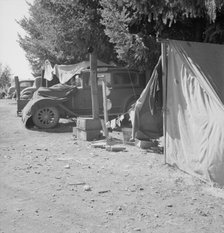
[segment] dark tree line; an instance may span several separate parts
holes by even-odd
[[[0,94],[2,91],[7,92],[7,91],[10,86],[11,78],[11,74],[12,76],[10,68],[7,66],[2,66],[4,65],[0,63]]]

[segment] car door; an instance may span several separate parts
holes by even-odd
[[[72,106],[74,112],[81,116],[91,116],[92,114],[92,104],[91,91],[90,76],[89,72],[85,72],[80,76],[80,80],[79,81],[80,85],[78,85],[78,90],[73,97],[73,101]],[[99,111],[102,116],[103,113],[103,107],[102,90],[102,86],[99,77],[97,78],[98,82],[98,98],[100,110]]]
[[[112,74],[112,88],[111,93],[109,97],[111,100],[112,104],[112,108],[110,112],[109,113],[113,114],[122,113],[126,109],[126,105],[129,103],[127,102],[138,98],[139,94],[138,90],[139,86],[139,77],[137,73],[135,72],[128,72],[125,70],[123,71],[114,71]]]

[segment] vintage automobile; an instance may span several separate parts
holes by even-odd
[[[30,92],[30,90],[33,90],[33,93],[40,85],[40,79],[26,80],[19,80],[18,76],[16,76],[14,77],[15,85],[15,93],[16,93],[14,97],[17,99],[17,113],[18,117],[20,115],[23,108],[27,103],[32,96]],[[27,98],[28,96],[29,98],[29,99]],[[28,94],[29,92],[29,96]]]
[[[22,112],[22,119],[26,126],[36,125],[37,127],[46,129],[55,127],[58,123],[60,118],[65,118],[81,116],[91,116],[92,112],[91,90],[90,81],[90,70],[86,69],[79,74],[75,75],[71,81],[76,85],[61,84],[57,84],[49,88],[41,87],[34,93],[33,97],[24,108]],[[112,108],[107,112],[109,116],[118,116],[118,115],[126,112],[139,97],[145,85],[144,75],[140,75],[140,73],[134,70],[130,70],[126,68],[102,67],[97,70],[98,94],[100,115],[103,116],[103,106],[102,85],[102,81],[104,81],[110,90],[109,98],[112,104]]]
[[[42,79],[41,75],[40,77],[36,77],[32,86],[27,87],[20,92],[20,98],[22,99],[26,99],[28,100],[32,98],[34,92],[41,86]]]
[[[34,80],[32,79],[33,80],[29,79],[27,80],[21,80],[19,81],[20,85],[20,91],[21,91],[26,88],[28,87],[32,87],[34,83]]]
[[[35,81],[30,79],[24,80],[19,80],[18,78],[18,83],[20,87],[19,90],[20,94],[21,92],[21,91],[28,87],[32,87],[32,86],[34,82]],[[7,98],[16,98],[18,96],[17,91],[16,85],[14,86],[12,86],[8,89]]]
[[[12,87],[9,87],[7,94],[7,99],[10,99],[14,97],[15,95],[15,86],[10,86]]]
[[[17,79],[16,81],[15,79],[16,86],[18,90],[15,91],[20,92],[20,95],[17,95],[17,116],[20,116],[23,108],[29,101],[32,97],[34,92],[41,86],[42,78],[40,77],[36,77],[34,81],[32,86],[27,87],[23,89],[20,91],[20,82],[18,83]]]

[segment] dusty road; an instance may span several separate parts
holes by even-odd
[[[219,233],[224,232],[224,190],[211,187],[195,178],[176,169],[164,164],[164,154],[157,154],[132,146],[126,146],[127,150],[123,152],[109,152],[104,149],[93,148],[90,142],[75,141],[72,136],[71,127],[62,125],[56,132],[45,132],[25,129],[21,122],[21,118],[16,116],[16,106],[14,100],[0,100],[0,233],[79,233],[130,233],[134,232],[155,233]]]

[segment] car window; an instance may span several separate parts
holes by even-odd
[[[101,73],[96,75],[98,76],[97,77],[98,85],[102,85],[102,81],[105,81],[107,85],[107,86],[111,86],[111,75],[108,73]]]
[[[115,72],[117,73],[113,73],[113,84],[116,86],[131,86],[135,85],[134,86],[139,84],[139,82],[138,75],[136,73],[132,72]]]
[[[107,85],[107,86],[124,87],[128,87],[139,86],[140,84],[139,77],[138,73],[134,72],[124,71],[116,71],[118,72],[106,73],[108,72],[102,73],[101,72],[97,74],[98,85],[101,86],[102,84],[102,80],[105,80]],[[90,73],[88,72],[83,72],[82,75],[83,86],[88,87],[92,86],[91,85],[90,78]]]
[[[20,83],[20,87],[31,87],[33,84],[33,82],[25,81],[21,82]]]
[[[80,79],[79,75],[75,75],[67,81],[66,84],[70,86],[75,86],[79,88],[82,88],[83,87],[83,83],[81,77]]]
[[[111,84],[111,74],[109,73],[98,73],[97,76],[97,82],[100,87],[102,84],[102,80],[105,80],[107,85],[110,86]],[[81,78],[79,79],[81,79],[83,83],[83,87],[84,86],[87,87],[85,86],[89,87],[91,86],[90,73],[88,72],[83,72]]]
[[[76,76],[75,79],[75,86],[78,88],[83,88],[83,79],[78,76]]]

